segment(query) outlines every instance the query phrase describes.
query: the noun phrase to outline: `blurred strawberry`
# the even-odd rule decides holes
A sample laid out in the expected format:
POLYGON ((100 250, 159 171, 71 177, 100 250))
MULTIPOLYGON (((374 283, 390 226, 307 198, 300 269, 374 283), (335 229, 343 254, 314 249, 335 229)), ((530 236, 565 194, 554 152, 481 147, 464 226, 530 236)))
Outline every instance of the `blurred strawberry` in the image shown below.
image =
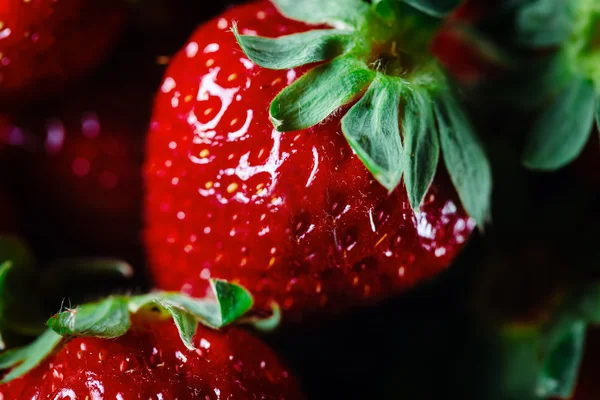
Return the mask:
POLYGON ((22 199, 29 209, 30 227, 33 231, 32 240, 56 252, 70 254, 74 248, 79 252, 127 257, 132 248, 136 246, 140 227, 140 201, 142 190, 140 171, 143 155, 143 137, 150 100, 143 102, 143 87, 132 84, 116 89, 116 85, 100 89, 98 85, 81 87, 65 96, 54 105, 46 104, 16 119, 19 130, 32 144, 27 156, 26 183, 22 199))
POLYGON ((127 9, 124 0, 106 0, 102 1, 86 0, 3 0, 0 4, 0 105, 11 108, 16 107, 25 102, 37 99, 56 91, 84 75, 102 60, 115 41, 126 16, 127 9))

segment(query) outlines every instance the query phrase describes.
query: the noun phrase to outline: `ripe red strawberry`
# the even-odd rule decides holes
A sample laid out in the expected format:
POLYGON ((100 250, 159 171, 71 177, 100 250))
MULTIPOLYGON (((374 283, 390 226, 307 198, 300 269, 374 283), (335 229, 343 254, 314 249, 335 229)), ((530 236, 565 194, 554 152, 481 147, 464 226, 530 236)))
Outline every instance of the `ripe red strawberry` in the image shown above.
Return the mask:
POLYGON ((114 42, 120 30, 126 14, 125 2, 118 0, 97 1, 91 0, 5 0, 0 3, 0 106, 4 109, 17 106, 23 102, 36 99, 55 91, 85 74, 103 58, 114 42))
MULTIPOLYGON (((156 286, 202 296, 209 276, 238 281, 252 292, 261 308, 274 300, 282 306, 286 320, 297 319, 320 311, 334 313, 387 298, 439 273, 449 265, 466 242, 477 221, 483 224, 488 210, 489 168, 464 116, 456 104, 437 65, 425 50, 427 41, 399 42, 386 36, 368 51, 368 63, 342 56, 309 72, 309 65, 334 57, 364 40, 351 26, 367 17, 379 18, 375 8, 360 1, 348 3, 357 9, 339 18, 310 10, 340 10, 339 6, 277 0, 275 6, 265 0, 237 7, 199 28, 170 65, 157 98, 148 140, 145 173, 147 192, 145 242, 156 286), (390 96, 370 109, 384 110, 380 116, 360 108, 373 95, 369 92, 349 110, 374 78, 371 89, 390 84, 378 94, 390 96), (337 23, 347 31, 310 31, 310 25, 283 17, 281 11, 314 24, 337 23), (284 43, 243 36, 239 38, 249 55, 244 54, 231 31, 234 20, 241 34, 281 37, 284 43), (437 168, 441 146, 451 177, 473 219, 466 215, 443 167, 437 168), (404 153, 396 120, 399 98, 406 100, 403 128, 404 153), (278 63, 278 56, 293 58, 278 64, 278 70, 262 68, 258 64, 278 63), (262 46, 274 46, 277 58, 262 57, 262 46), (465 146, 463 155, 456 159, 455 146, 465 146), (399 59, 398 48, 407 51, 406 59, 399 59), (409 192, 400 182, 403 170, 409 192), (402 82, 414 82, 410 90, 402 82), (356 120, 369 122, 356 127, 356 120), (379 65, 380 72, 368 68, 379 65)), ((400 5, 399 15, 430 20, 407 5, 400 5)), ((431 37, 425 27, 419 27, 417 37, 431 37)), ((401 20, 389 26, 404 26, 401 20)), ((390 29, 372 35, 387 35, 390 29)))
POLYGON ((68 250, 75 246, 86 252, 92 251, 107 255, 124 257, 127 250, 139 242, 141 218, 143 138, 147 123, 147 106, 140 98, 140 88, 132 84, 118 89, 111 85, 107 89, 91 85, 79 88, 54 104, 45 104, 36 111, 28 111, 24 116, 16 118, 15 125, 33 144, 28 152, 24 201, 30 210, 29 215, 45 222, 31 224, 37 235, 53 242, 53 248, 68 250))
MULTIPOLYGON (((50 328, 29 346, 0 354, 0 368, 14 367, 5 375, 0 388, 0 398, 7 399, 179 399, 201 400, 210 399, 303 399, 298 384, 269 348, 243 329, 233 328, 217 331, 198 324, 197 319, 210 322, 215 316, 203 302, 179 296, 175 298, 168 294, 153 294, 154 301, 142 296, 127 298, 111 298, 60 313, 48 321, 50 328), (175 321, 163 321, 161 315, 139 307, 153 303, 173 315, 175 321), (63 335, 72 339, 64 340, 63 335)), ((238 317, 252 304, 246 293, 222 282, 214 290, 228 290, 226 299, 219 298, 219 309, 222 319, 234 307, 243 306, 231 316, 238 317), (227 304, 234 296, 236 301, 227 304)), ((220 319, 221 326, 231 322, 220 319)))
POLYGON ((56 350, 54 354, 27 375, 0 386, 0 398, 7 399, 133 399, 272 399, 301 399, 298 384, 270 349, 250 334, 240 328, 230 328, 223 332, 200 327, 193 341, 198 350, 190 351, 183 345, 173 322, 152 322, 134 321, 134 326, 126 335, 115 340, 108 340, 97 338, 79 338, 68 341, 56 350))

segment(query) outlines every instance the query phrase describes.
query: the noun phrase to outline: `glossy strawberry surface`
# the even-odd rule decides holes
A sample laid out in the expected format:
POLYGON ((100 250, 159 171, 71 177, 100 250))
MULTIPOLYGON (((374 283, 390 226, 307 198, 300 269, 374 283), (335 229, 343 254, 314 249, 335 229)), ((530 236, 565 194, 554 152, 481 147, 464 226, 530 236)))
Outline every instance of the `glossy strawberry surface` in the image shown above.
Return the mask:
POLYGON ((275 131, 269 119, 268 106, 277 93, 304 73, 305 69, 275 71, 262 69, 247 59, 237 44, 230 30, 232 21, 237 21, 241 33, 274 37, 308 30, 306 25, 286 19, 266 0, 234 8, 199 28, 171 63, 157 96, 148 139, 145 175, 147 192, 145 241, 151 269, 156 285, 161 288, 184 291, 193 295, 204 295, 208 277, 238 281, 254 294, 258 305, 265 307, 274 299, 284 310, 284 318, 296 321, 309 314, 343 312, 355 306, 384 299, 407 289, 445 269, 465 244, 475 224, 464 212, 445 172, 441 169, 418 215, 412 211, 404 189, 400 188, 389 194, 376 181, 350 149, 341 131, 339 117, 332 117, 325 123, 303 131, 282 133, 275 131))
POLYGON ((68 341, 38 367, 22 377, 0 386, 0 399, 41 399, 74 400, 78 399, 157 400, 244 400, 257 399, 294 400, 303 398, 296 381, 271 350, 247 332, 235 328, 220 332, 200 327, 193 341, 198 350, 190 351, 184 346, 172 321, 166 322, 137 324, 124 336, 114 340, 90 338, 77 338, 68 341))
POLYGON ((125 3, 121 0, 2 0, 0 4, 0 106, 14 108, 23 102, 36 99, 60 88, 84 74, 104 57, 116 39, 126 16, 125 3))

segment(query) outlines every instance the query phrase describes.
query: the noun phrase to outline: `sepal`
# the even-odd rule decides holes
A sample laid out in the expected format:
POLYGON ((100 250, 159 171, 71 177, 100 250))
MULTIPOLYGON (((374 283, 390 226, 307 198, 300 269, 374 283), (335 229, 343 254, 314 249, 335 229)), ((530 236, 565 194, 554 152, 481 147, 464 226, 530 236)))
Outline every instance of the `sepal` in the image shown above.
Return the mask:
POLYGON ((291 19, 304 22, 308 24, 315 25, 329 24, 333 26, 354 27, 358 27, 363 23, 365 14, 369 7, 368 3, 361 0, 271 0, 281 14, 291 19))
POLYGON ((521 45, 534 48, 537 47, 551 47, 558 46, 565 42, 569 37, 575 23, 573 9, 569 1, 557 0, 533 0, 521 5, 517 12, 515 23, 516 23, 516 41, 521 45))
POLYGON ((272 38, 247 35, 240 35, 237 27, 234 23, 232 30, 241 48, 250 59, 261 67, 276 70, 289 69, 308 64, 329 60, 347 52, 353 46, 354 33, 350 31, 335 29, 312 30, 307 32, 272 38))
POLYGON ((483 147, 476 136, 467 117, 455 99, 447 93, 442 93, 435 103, 435 114, 439 130, 441 147, 445 164, 451 179, 456 189, 462 204, 468 214, 476 220, 477 224, 481 229, 490 220, 491 211, 492 178, 491 167, 483 147))
POLYGON ((351 147, 375 178, 381 184, 391 192, 397 187, 400 182, 403 171, 403 151, 399 126, 399 107, 405 84, 400 79, 387 77, 382 74, 378 74, 367 91, 362 97, 347 113, 342 120, 342 130, 351 147))
POLYGON ((417 88, 407 93, 406 105, 404 109, 403 126, 405 152, 404 157, 404 181, 411 206, 414 210, 418 211, 433 180, 437 169, 440 153, 439 133, 435 119, 432 100, 426 91, 417 88))
POLYGON ((276 129, 283 132, 300 130, 309 128, 322 122, 339 108, 353 101, 375 78, 376 73, 368 68, 366 64, 349 56, 341 56, 328 63, 317 67, 311 70, 281 92, 272 102, 270 108, 271 121, 276 129))
POLYGON ((530 169, 546 171, 552 171, 562 168, 578 157, 588 141, 592 131, 594 116, 596 110, 598 97, 591 82, 583 78, 574 78, 566 89, 557 98, 540 116, 536 122, 525 146, 523 164, 530 169))
POLYGON ((549 397, 567 399, 571 397, 576 384, 578 373, 583 355, 587 324, 600 322, 600 286, 595 285, 588 287, 578 287, 563 295, 555 308, 545 320, 523 325, 505 325, 500 334, 500 344, 504 360, 503 386, 507 396, 511 398, 533 399, 549 397))
POLYGON ((131 314, 164 318, 172 318, 178 330, 181 340, 188 349, 194 350, 193 339, 199 323, 215 329, 221 328, 234 322, 249 323, 265 330, 274 329, 280 320, 279 306, 274 306, 273 316, 265 318, 255 317, 246 321, 242 317, 252 308, 253 302, 251 294, 241 286, 221 280, 211 280, 211 286, 215 296, 203 299, 193 298, 178 292, 158 292, 135 296, 115 296, 60 312, 47 321, 48 329, 28 346, 0 353, 0 370, 12 369, 4 376, 3 382, 7 382, 25 374, 37 366, 59 346, 63 340, 73 337, 91 337, 105 339, 114 339, 126 334, 131 327, 131 314))

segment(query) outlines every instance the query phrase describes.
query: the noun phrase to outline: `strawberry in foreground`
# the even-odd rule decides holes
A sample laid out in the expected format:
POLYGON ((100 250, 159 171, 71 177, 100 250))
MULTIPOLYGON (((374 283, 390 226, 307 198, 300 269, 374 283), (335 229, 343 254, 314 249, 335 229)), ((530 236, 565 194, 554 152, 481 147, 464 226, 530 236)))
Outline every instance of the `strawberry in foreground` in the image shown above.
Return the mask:
POLYGON ((302 399, 298 384, 271 350, 250 334, 239 328, 227 328, 220 332, 208 327, 221 327, 232 322, 246 312, 253 301, 241 287, 217 281, 212 283, 218 301, 203 301, 176 294, 160 293, 130 297, 114 297, 59 313, 48 321, 50 328, 29 346, 0 354, 0 369, 14 368, 4 376, 0 390, 0 398, 9 399, 41 398, 64 399, 207 399, 302 399), (175 321, 165 320, 165 314, 170 314, 175 321))
POLYGON ((0 4, 0 104, 3 109, 16 107, 24 102, 34 100, 56 91, 85 74, 103 58, 117 38, 127 12, 125 2, 121 0, 96 1, 92 0, 37 0, 33 1, 13 0, 3 0, 0 4))
POLYGON ((483 225, 488 218, 491 181, 488 161, 438 64, 426 49, 438 23, 433 9, 422 7, 428 14, 399 1, 367 2, 350 0, 341 8, 337 1, 301 1, 259 1, 234 8, 198 29, 170 65, 156 100, 147 147, 145 177, 147 190, 145 242, 155 283, 160 289, 177 290, 203 297, 210 277, 239 282, 254 294, 258 308, 266 308, 273 300, 280 304, 288 321, 320 312, 335 313, 390 297, 434 276, 449 265, 466 242, 476 223, 483 225))

